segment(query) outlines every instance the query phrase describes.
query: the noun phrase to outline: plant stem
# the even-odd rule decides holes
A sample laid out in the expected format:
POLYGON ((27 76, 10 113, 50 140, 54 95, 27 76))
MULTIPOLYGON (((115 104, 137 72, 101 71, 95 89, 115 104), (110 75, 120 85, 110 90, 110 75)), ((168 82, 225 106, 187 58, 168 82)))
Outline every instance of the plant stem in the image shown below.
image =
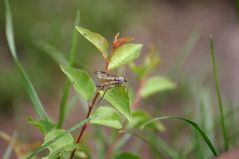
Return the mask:
MULTIPOLYGON (((88 112, 85 119, 88 119, 92 111, 94 106, 96 103, 96 101, 99 95, 100 95, 98 91, 97 91, 91 103, 88 107, 89 107, 88 112)), ((88 124, 85 124, 82 128, 80 133, 76 141, 76 143, 77 145, 80 141, 85 131, 88 126, 88 124)), ((106 60, 105 69, 106 73, 108 70, 109 62, 111 58, 114 51, 114 49, 110 55, 109 60, 106 60)), ((68 159, 73 159, 76 149, 74 149, 71 154, 70 158, 68 159)))
MULTIPOLYGON (((85 119, 88 119, 92 111, 98 97, 100 95, 98 91, 97 92, 94 97, 90 105, 89 104, 89 109, 85 119)), ((85 124, 82 128, 80 133, 76 141, 76 143, 77 145, 80 141, 85 131, 89 124, 85 124)), ((109 56, 108 61, 106 58, 105 63, 106 61, 105 67, 105 71, 108 72, 109 62, 110 61, 112 57, 114 52, 115 52, 115 50, 114 48, 109 56)), ((68 159, 73 159, 76 149, 74 149, 71 154, 70 158, 68 159)))
POLYGON ((137 108, 140 102, 142 97, 140 93, 145 83, 146 77, 146 75, 144 75, 144 76, 140 81, 139 85, 138 85, 136 93, 135 98, 132 105, 132 108, 137 108))
POLYGON ((218 100, 220 115, 221 122, 223 135, 224 139, 224 150, 226 150, 226 152, 229 148, 228 141, 228 137, 226 136, 228 136, 225 124, 224 114, 222 101, 221 96, 220 89, 220 85, 218 77, 218 73, 217 66, 215 60, 215 50, 213 37, 211 35, 210 47, 211 45, 211 55, 213 67, 213 71, 215 83, 217 96, 218 100))
POLYGON ((109 63, 112 57, 115 52, 115 48, 113 48, 107 59, 104 61, 106 62, 105 67, 105 71, 108 72, 109 63))
POLYGON ((60 128, 61 128, 65 118, 66 106, 68 99, 70 87, 70 81, 67 79, 66 78, 63 89, 63 93, 60 104, 60 109, 58 123, 57 127, 60 128))
MULTIPOLYGON (((94 97, 90 105, 89 104, 89 108, 85 119, 88 119, 89 118, 94 106, 99 95, 99 93, 97 92, 94 97)), ((76 143, 77 145, 80 141, 85 131, 88 126, 88 124, 84 124, 78 137, 76 141, 76 143)), ((71 154, 70 158, 68 159, 73 159, 76 149, 74 149, 71 154)))
MULTIPOLYGON (((58 123, 57 127, 60 128, 61 128, 63 123, 65 119, 66 108, 68 100, 70 89, 70 83, 69 79, 66 79, 64 84, 63 93, 60 104, 60 109, 58 123)), ((78 35, 78 33, 76 29, 74 28, 72 35, 72 43, 70 52, 68 61, 70 66, 73 66, 75 63, 76 56, 78 47, 77 46, 79 40, 78 35)), ((79 10, 77 10, 76 15, 75 24, 76 26, 80 24, 80 14, 79 10)))

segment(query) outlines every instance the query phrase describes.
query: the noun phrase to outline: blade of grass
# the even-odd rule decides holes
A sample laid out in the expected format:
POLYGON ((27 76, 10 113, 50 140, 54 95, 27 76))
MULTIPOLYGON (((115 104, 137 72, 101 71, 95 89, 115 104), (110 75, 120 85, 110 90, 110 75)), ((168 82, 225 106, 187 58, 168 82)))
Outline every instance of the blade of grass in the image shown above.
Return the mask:
POLYGON ((157 155, 155 156, 158 158, 163 159, 164 157, 163 158, 162 153, 159 149, 157 145, 156 147, 155 145, 156 144, 151 142, 153 141, 145 137, 145 135, 141 135, 136 133, 136 132, 131 131, 127 131, 126 133, 131 135, 131 136, 135 137, 139 139, 150 146, 154 151, 157 155))
POLYGON ((10 159, 13 148, 11 144, 9 144, 6 150, 3 155, 2 159, 10 159))
POLYGON ((213 68, 213 73, 215 82, 216 92, 218 100, 218 103, 220 114, 221 123, 223 135, 224 141, 224 149, 226 152, 229 148, 228 139, 227 137, 228 135, 225 123, 223 107, 220 88, 220 82, 219 82, 217 66, 215 58, 215 53, 214 40, 212 35, 211 34, 210 41, 211 53, 211 57, 213 68))
POLYGON ((43 145, 37 149, 35 150, 29 155, 28 156, 26 159, 30 159, 37 155, 39 153, 46 149, 46 148, 57 140, 65 135, 65 134, 70 133, 80 128, 91 120, 91 118, 87 118, 89 119, 82 120, 81 122, 70 128, 64 132, 60 134, 54 138, 43 145))
POLYGON ((146 133, 145 137, 147 137, 147 138, 150 142, 151 146, 158 149, 160 148, 161 149, 168 154, 169 157, 173 159, 178 159, 180 155, 177 151, 168 145, 164 140, 152 133, 148 132, 149 133, 146 133))
MULTIPOLYGON (((75 62, 77 51, 78 47, 77 46, 79 40, 77 39, 79 39, 78 32, 75 28, 74 26, 74 29, 72 37, 72 46, 70 52, 69 59, 69 63, 71 67, 75 62)), ((75 22, 75 26, 79 26, 80 24, 80 12, 81 11, 77 10, 75 22)))
POLYGON ((166 158, 162 156, 162 154, 161 150, 163 150, 170 158, 174 159, 178 159, 180 155, 179 153, 167 144, 164 140, 157 136, 153 133, 148 131, 143 133, 142 135, 139 134, 132 131, 126 131, 126 133, 128 133, 135 137, 139 138, 140 139, 146 143, 152 148, 153 148, 155 152, 159 158, 166 158))
MULTIPOLYGON (((214 126, 215 123, 212 104, 210 94, 208 90, 207 89, 203 89, 203 87, 198 85, 195 89, 194 92, 195 93, 194 96, 196 103, 195 103, 198 108, 198 110, 194 116, 196 116, 196 118, 192 118, 196 121, 198 121, 198 123, 200 126, 205 132, 211 140, 214 145, 215 141, 215 132, 209 133, 209 129, 210 131, 214 126)), ((198 158, 204 158, 210 156, 210 152, 207 147, 203 146, 201 140, 199 140, 199 135, 197 132, 195 135, 196 139, 197 138, 196 142, 198 142, 195 150, 197 150, 198 158)))
MULTIPOLYGON (((60 104, 59 115, 58 123, 57 127, 59 128, 62 127, 65 117, 66 111, 66 107, 68 99, 70 88, 70 83, 69 79, 66 79, 64 84, 63 93, 60 104)), ((72 44, 70 52, 68 61, 70 66, 73 66, 75 62, 77 50, 78 37, 78 33, 74 26, 74 29, 72 37, 72 44)), ((75 22, 75 26, 78 26, 80 23, 80 12, 81 11, 77 10, 75 22)))
POLYGON ((130 134, 132 136, 136 137, 140 139, 146 143, 151 147, 154 149, 155 153, 157 153, 158 156, 161 156, 162 154, 161 150, 162 150, 167 153, 170 158, 175 159, 177 159, 179 157, 179 153, 171 147, 162 139, 157 136, 153 133, 149 131, 145 131, 143 134, 143 135, 138 134, 132 131, 125 131, 126 135, 125 133, 124 136, 120 139, 125 139, 124 140, 123 144, 121 140, 120 140, 118 144, 115 147, 115 149, 120 149, 130 138, 131 137, 127 135, 130 134))
MULTIPOLYGON (((225 114, 225 119, 228 126, 227 129, 228 127, 228 132, 229 132, 231 133, 228 133, 228 139, 229 145, 231 145, 236 146, 238 142, 238 139, 236 135, 233 140, 231 140, 229 139, 229 135, 233 133, 232 132, 237 132, 239 129, 237 125, 238 125, 238 114, 236 114, 232 115, 229 119, 229 121, 227 117, 226 119, 226 115, 225 114)), ((234 108, 236 107, 234 106, 233 106, 234 108)))
POLYGON ((196 142, 194 144, 194 149, 196 153, 197 158, 200 159, 205 158, 204 147, 202 146, 200 140, 201 142, 200 138, 200 134, 196 132, 195 133, 195 137, 196 141, 195 139, 196 142))
POLYGON ((39 118, 43 120, 48 120, 48 116, 44 108, 41 103, 37 94, 30 80, 24 70, 22 66, 18 60, 17 55, 14 39, 13 25, 12 21, 12 17, 10 8, 8 0, 5 0, 6 12, 6 34, 7 40, 9 47, 11 53, 13 57, 18 71, 21 76, 22 80, 33 105, 36 112, 39 118))
POLYGON ((66 78, 63 89, 63 93, 60 104, 59 115, 58 123, 57 128, 61 128, 63 124, 65 117, 66 107, 68 99, 70 88, 70 81, 67 79, 66 78))
POLYGON ((149 122, 144 123, 141 127, 142 129, 146 126, 152 122, 156 121, 157 120, 172 119, 178 119, 184 121, 192 126, 201 136, 207 144, 210 149, 215 157, 216 155, 217 157, 217 152, 212 143, 206 134, 198 125, 198 124, 188 119, 178 116, 165 116, 161 117, 158 117, 148 121, 149 122))
POLYGON ((42 105, 40 100, 31 82, 19 61, 17 61, 19 60, 15 61, 15 63, 17 67, 17 69, 22 78, 23 83, 33 104, 33 105, 38 116, 41 120, 48 120, 48 116, 45 110, 42 105))
POLYGON ((191 32, 182 48, 181 48, 178 57, 177 55, 175 66, 174 64, 172 71, 171 69, 170 75, 173 76, 177 75, 177 73, 182 66, 182 65, 190 55, 192 53, 192 49, 194 48, 200 37, 200 33, 197 31, 195 30, 191 32))
POLYGON ((14 132, 12 136, 12 139, 7 148, 3 155, 2 159, 10 159, 13 148, 13 145, 16 139, 17 135, 18 134, 14 132))

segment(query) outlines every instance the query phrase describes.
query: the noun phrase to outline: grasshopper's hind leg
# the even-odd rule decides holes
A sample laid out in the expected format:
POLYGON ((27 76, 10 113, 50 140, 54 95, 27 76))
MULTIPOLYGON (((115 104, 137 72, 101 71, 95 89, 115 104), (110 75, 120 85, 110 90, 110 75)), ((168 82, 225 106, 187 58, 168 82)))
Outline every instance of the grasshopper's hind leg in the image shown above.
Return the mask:
POLYGON ((109 89, 111 88, 109 87, 107 88, 106 88, 102 96, 98 102, 96 103, 99 104, 108 90, 109 89))

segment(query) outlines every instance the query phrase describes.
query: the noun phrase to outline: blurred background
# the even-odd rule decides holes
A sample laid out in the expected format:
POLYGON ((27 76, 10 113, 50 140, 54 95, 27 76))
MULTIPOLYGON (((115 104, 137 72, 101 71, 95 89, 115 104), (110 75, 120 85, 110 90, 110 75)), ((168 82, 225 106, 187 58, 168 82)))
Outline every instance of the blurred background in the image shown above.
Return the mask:
MULTIPOLYGON (((236 1, 230 0, 146 0, 102 0, 98 1, 80 0, 67 1, 63 0, 40 1, 24 0, 9 0, 12 10, 16 44, 19 58, 35 87, 45 107, 53 119, 57 119, 60 100, 62 93, 62 87, 64 80, 64 76, 56 63, 45 51, 43 45, 46 44, 55 48, 67 56, 71 45, 71 38, 74 27, 74 21, 77 9, 80 9, 81 26, 105 36, 109 41, 113 41, 114 35, 118 32, 123 36, 132 36, 136 38, 135 42, 144 43, 143 55, 137 60, 142 61, 143 56, 147 50, 148 46, 155 45, 159 50, 161 62, 155 73, 167 76, 177 83, 177 89, 156 95, 141 103, 142 108, 151 112, 152 116, 169 115, 178 115, 188 117, 202 124, 206 129, 211 127, 218 119, 217 101, 214 86, 210 53, 210 34, 213 34, 215 39, 216 53, 224 105, 229 118, 227 122, 230 134, 233 138, 233 145, 237 146, 238 128, 231 126, 232 122, 237 122, 238 114, 239 76, 238 72, 239 64, 239 18, 236 1), (208 105, 213 106, 208 111, 208 105)), ((17 130, 19 139, 26 142, 39 137, 38 133, 34 133, 32 126, 27 125, 26 116, 35 116, 29 99, 18 74, 8 49, 5 34, 5 14, 4 1, 0 1, 0 126, 0 130, 11 134, 17 130)), ((164 122, 167 128, 166 132, 159 135, 170 145, 184 152, 188 151, 187 144, 192 141, 194 136, 187 125, 180 122, 171 121, 164 122)), ((104 68, 102 57, 88 41, 80 37, 77 59, 77 66, 86 69, 90 72, 104 68)), ((71 125, 79 121, 78 112, 82 112, 79 106, 66 121, 71 125)), ((8 144, 0 138, 0 157, 8 144)), ((212 140, 220 136, 220 126, 217 126, 218 131, 211 136, 212 140)), ((134 79, 127 70, 127 79, 134 79)), ((222 139, 215 141, 217 145, 221 145, 222 139)), ((189 158, 194 158, 194 152, 190 153, 189 158)))

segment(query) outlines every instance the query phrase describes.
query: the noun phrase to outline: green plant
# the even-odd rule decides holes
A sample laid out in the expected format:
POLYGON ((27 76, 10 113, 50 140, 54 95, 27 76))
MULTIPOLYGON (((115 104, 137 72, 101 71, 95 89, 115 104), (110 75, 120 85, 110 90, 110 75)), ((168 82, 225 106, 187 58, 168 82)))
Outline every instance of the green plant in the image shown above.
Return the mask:
MULTIPOLYGON (((218 155, 217 151, 207 134, 196 122, 180 116, 165 116, 153 118, 148 112, 140 108, 143 99, 160 92, 174 89, 177 85, 166 77, 157 75, 152 75, 153 70, 159 65, 160 61, 157 51, 154 47, 150 48, 141 64, 135 64, 134 60, 140 56, 143 45, 141 44, 132 43, 133 37, 125 37, 119 38, 119 34, 116 34, 110 50, 109 42, 101 35, 79 26, 79 12, 77 12, 76 20, 75 24, 76 26, 73 32, 72 44, 68 60, 61 54, 57 53, 54 48, 49 46, 44 49, 56 60, 60 68, 67 78, 63 87, 63 93, 59 110, 59 117, 57 123, 50 118, 40 100, 30 80, 18 59, 14 41, 12 17, 9 5, 7 0, 5 0, 6 8, 6 34, 10 51, 15 63, 32 103, 38 118, 36 119, 29 117, 28 122, 40 130, 44 138, 44 142, 34 150, 28 152, 21 157, 26 158, 33 158, 43 151, 47 149, 49 153, 43 158, 47 159, 56 158, 66 158, 73 159, 75 155, 79 158, 90 158, 90 155, 84 149, 82 142, 83 136, 90 125, 94 126, 98 125, 112 127, 112 142, 107 144, 101 152, 103 154, 100 158, 113 159, 137 159, 141 157, 129 152, 121 152, 121 147, 132 137, 138 138, 149 145, 159 158, 163 158, 162 149, 170 158, 180 158, 181 154, 168 145, 162 139, 155 135, 155 132, 164 131, 166 127, 158 120, 167 119, 178 119, 184 121, 193 127, 197 135, 201 136, 208 146, 214 156, 218 155), (135 90, 128 85, 118 87, 114 87, 107 89, 100 89, 86 70, 80 69, 74 67, 76 57, 78 40, 78 33, 96 47, 101 54, 105 64, 104 69, 105 72, 115 71, 121 67, 129 66, 131 73, 136 76, 138 81, 138 85, 135 90), (81 96, 83 100, 88 102, 88 109, 84 120, 80 121, 72 127, 68 129, 63 129, 62 127, 67 116, 68 109, 70 109, 68 98, 71 84, 73 85, 75 92, 81 96), (81 127, 78 136, 75 140, 71 133, 81 127), (108 103, 101 104, 101 97, 108 103)), ((227 133, 225 125, 218 79, 215 61, 213 41, 211 41, 212 55, 212 61, 213 65, 222 124, 225 143, 225 150, 228 149, 227 133)), ((10 149, 14 148, 16 137, 5 137, 10 139, 12 147, 9 147, 3 158, 8 158, 10 149)), ((105 142, 103 137, 99 133, 106 133, 103 128, 97 131, 98 138, 103 138, 100 142, 105 142)))

